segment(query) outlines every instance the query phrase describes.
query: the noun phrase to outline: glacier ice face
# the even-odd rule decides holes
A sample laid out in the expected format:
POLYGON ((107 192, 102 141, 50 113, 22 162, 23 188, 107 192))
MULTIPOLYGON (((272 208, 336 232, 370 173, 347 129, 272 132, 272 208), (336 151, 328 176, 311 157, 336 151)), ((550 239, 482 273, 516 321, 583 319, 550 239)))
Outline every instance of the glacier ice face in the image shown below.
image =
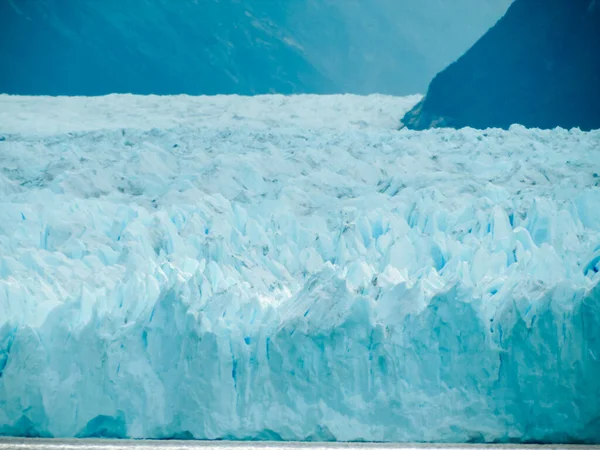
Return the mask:
POLYGON ((560 130, 464 130, 394 131, 397 120, 418 98, 333 96, 179 97, 28 98, 0 96, 0 217, 0 434, 26 435, 369 440, 398 441, 600 441, 600 133, 560 130))

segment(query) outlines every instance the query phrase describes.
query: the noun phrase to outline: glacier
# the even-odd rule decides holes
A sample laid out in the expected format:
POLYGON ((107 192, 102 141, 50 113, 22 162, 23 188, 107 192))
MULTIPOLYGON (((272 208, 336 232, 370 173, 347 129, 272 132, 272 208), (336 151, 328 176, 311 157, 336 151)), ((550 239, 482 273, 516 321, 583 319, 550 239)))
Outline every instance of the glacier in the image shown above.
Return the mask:
POLYGON ((480 442, 600 442, 600 131, 525 129, 397 130, 398 121, 421 97, 346 96, 170 97, 118 95, 91 98, 1 96, 0 101, 0 434, 18 436, 480 442))

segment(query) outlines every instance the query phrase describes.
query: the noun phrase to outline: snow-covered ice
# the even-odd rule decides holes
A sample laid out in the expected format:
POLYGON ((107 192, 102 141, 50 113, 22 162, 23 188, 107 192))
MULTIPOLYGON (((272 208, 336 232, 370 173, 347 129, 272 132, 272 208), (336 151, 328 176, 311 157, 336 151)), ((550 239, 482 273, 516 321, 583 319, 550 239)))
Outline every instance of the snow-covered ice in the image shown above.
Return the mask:
POLYGON ((0 96, 0 434, 68 436, 94 436, 442 441, 600 441, 600 131, 530 130, 515 125, 509 130, 396 130, 399 118, 419 99, 377 96, 141 97, 123 95, 98 98, 39 98, 0 96))

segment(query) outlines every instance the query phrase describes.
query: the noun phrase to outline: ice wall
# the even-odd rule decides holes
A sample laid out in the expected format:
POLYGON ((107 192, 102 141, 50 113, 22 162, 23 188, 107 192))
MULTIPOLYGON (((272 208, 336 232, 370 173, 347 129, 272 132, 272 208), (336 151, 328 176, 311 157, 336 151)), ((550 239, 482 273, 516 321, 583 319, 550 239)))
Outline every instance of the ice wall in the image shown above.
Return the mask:
POLYGON ((115 96, 94 99, 0 98, 0 433, 15 435, 372 440, 399 441, 600 441, 600 157, 600 132, 524 129, 394 131, 397 118, 418 100, 386 97, 149 97, 115 96))

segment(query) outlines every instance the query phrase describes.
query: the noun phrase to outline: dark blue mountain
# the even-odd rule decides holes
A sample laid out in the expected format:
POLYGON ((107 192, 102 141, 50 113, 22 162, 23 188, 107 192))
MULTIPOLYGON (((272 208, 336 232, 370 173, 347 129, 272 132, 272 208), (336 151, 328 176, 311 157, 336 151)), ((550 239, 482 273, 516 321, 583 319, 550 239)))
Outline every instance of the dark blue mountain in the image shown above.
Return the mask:
POLYGON ((402 122, 409 128, 420 129, 443 126, 484 128, 495 127, 506 128, 515 123, 529 127, 548 128, 560 127, 567 128, 578 127, 584 130, 600 128, 600 0, 516 0, 502 19, 459 59, 435 77, 424 100, 406 115, 402 122))

